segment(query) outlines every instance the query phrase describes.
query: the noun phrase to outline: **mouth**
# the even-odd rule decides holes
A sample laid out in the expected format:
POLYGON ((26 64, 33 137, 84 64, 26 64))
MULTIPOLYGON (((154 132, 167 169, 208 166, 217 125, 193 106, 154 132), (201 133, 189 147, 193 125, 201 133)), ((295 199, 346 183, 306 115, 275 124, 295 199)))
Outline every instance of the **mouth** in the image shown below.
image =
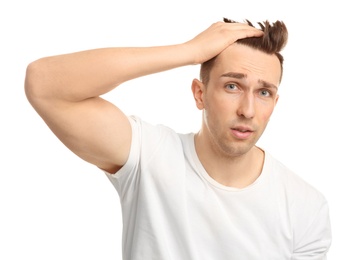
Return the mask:
POLYGON ((254 131, 251 127, 242 125, 243 126, 237 126, 230 129, 241 132, 252 132, 254 131))
POLYGON ((251 128, 247 127, 234 127, 236 128, 231 128, 231 131, 235 138, 236 137, 238 139, 248 139, 253 133, 254 132, 251 128))

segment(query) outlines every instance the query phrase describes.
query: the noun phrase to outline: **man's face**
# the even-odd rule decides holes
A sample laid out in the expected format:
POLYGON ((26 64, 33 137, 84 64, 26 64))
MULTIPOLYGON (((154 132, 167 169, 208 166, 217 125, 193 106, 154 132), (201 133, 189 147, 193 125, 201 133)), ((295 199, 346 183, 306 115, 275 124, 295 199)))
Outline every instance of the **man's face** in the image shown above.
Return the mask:
POLYGON ((208 140, 214 150, 225 156, 234 157, 247 153, 256 143, 261 136, 265 129, 278 99, 277 88, 279 84, 281 72, 281 67, 278 58, 274 55, 269 55, 246 46, 235 43, 223 51, 217 58, 210 74, 210 79, 207 86, 203 86, 200 82, 196 82, 202 90, 200 96, 202 101, 199 105, 197 100, 197 105, 199 109, 203 109, 203 122, 202 133, 208 140))

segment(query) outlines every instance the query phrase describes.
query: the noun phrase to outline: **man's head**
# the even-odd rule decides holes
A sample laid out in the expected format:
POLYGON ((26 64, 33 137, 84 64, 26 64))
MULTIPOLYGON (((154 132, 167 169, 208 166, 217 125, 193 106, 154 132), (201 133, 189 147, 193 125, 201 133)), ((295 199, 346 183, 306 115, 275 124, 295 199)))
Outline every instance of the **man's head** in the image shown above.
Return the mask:
POLYGON ((249 152, 261 136, 265 129, 278 99, 278 86, 281 82, 283 57, 279 52, 285 45, 287 41, 287 30, 282 22, 277 22, 272 25, 267 22, 260 25, 265 34, 261 37, 241 39, 229 46, 214 58, 202 64, 201 73, 201 80, 193 80, 192 89, 197 107, 203 111, 203 122, 200 134, 216 153, 229 157, 236 157, 249 152))
MULTIPOLYGON (((282 78, 283 66, 283 61, 284 59, 280 52, 284 48, 287 43, 288 37, 288 32, 286 27, 284 23, 280 21, 277 21, 271 25, 267 20, 262 23, 258 23, 261 29, 264 33, 263 37, 254 37, 241 39, 237 41, 238 44, 242 44, 261 51, 268 54, 272 54, 276 55, 280 62, 281 67, 281 71, 280 82, 282 78)), ((216 60, 217 56, 201 64, 200 74, 200 78, 202 82, 206 85, 210 78, 210 72, 216 60)), ((224 22, 230 23, 234 23, 235 21, 225 18, 224 17, 224 22)), ((254 25, 248 20, 245 21, 252 27, 254 25)))

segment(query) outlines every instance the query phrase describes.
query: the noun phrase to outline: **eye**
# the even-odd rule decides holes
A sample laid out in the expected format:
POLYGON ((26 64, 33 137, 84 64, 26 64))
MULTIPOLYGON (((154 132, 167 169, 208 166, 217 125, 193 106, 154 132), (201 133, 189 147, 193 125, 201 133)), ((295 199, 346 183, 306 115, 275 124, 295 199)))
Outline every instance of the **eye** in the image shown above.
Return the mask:
POLYGON ((237 85, 233 83, 228 83, 230 84, 226 84, 225 87, 226 89, 232 91, 238 89, 237 85))
POLYGON ((260 95, 266 97, 270 97, 271 96, 271 92, 267 90, 263 89, 265 90, 260 90, 260 95))

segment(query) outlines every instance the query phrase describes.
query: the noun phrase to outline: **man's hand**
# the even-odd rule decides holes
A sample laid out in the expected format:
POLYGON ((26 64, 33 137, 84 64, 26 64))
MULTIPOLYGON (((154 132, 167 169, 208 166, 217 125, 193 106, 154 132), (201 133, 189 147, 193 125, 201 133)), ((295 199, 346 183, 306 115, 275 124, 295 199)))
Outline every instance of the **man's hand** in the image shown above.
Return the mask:
POLYGON ((235 42, 240 39, 252 37, 259 37, 263 35, 262 31, 247 24, 243 23, 234 23, 216 22, 207 29, 201 33, 191 40, 185 43, 186 44, 194 59, 194 64, 200 64, 214 57, 222 52, 222 51, 235 42))

